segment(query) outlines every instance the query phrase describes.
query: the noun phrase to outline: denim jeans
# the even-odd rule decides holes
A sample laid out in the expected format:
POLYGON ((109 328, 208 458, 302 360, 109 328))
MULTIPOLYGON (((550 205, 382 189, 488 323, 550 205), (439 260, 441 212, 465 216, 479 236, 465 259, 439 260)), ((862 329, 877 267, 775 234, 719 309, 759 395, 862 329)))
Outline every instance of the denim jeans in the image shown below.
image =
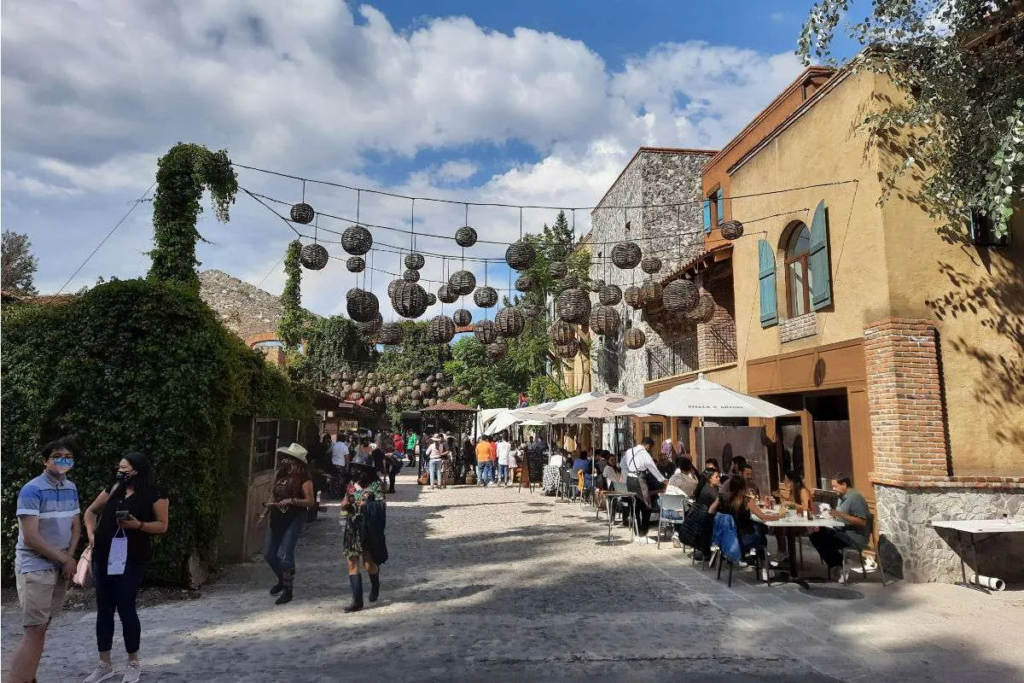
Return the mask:
POLYGON ((267 530, 263 552, 265 559, 275 574, 280 574, 284 571, 295 569, 294 555, 296 546, 300 536, 305 518, 305 514, 296 515, 290 520, 285 519, 276 524, 272 518, 267 530))
POLYGON ((122 575, 108 576, 105 567, 93 562, 93 573, 95 578, 97 614, 96 629, 98 652, 111 652, 115 629, 114 618, 115 611, 120 617, 126 652, 131 655, 139 651, 141 636, 141 626, 136 607, 137 594, 148 565, 146 562, 127 563, 122 575))
POLYGON ((493 463, 490 461, 484 461, 477 464, 478 483, 485 485, 493 481, 493 463))
POLYGON ((439 459, 429 459, 430 485, 439 485, 442 483, 441 479, 442 461, 439 459))
POLYGON ((502 464, 498 464, 498 481, 505 483, 508 479, 509 469, 508 465, 502 464))

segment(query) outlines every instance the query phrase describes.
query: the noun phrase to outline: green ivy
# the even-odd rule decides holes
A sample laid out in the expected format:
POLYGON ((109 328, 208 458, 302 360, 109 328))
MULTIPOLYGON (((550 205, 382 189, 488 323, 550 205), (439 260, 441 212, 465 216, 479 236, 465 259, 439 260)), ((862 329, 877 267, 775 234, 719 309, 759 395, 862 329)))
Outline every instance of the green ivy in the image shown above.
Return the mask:
POLYGON ((307 316, 301 305, 301 273, 300 258, 301 244, 299 240, 293 240, 288 246, 284 262, 286 282, 280 301, 282 308, 282 316, 278 326, 278 333, 279 337, 289 350, 294 350, 301 344, 303 333, 303 326, 306 321, 307 316))
POLYGON ((22 306, 4 310, 2 324, 2 468, 2 560, 5 573, 11 572, 17 531, 16 498, 20 486, 43 470, 37 449, 53 435, 78 434, 84 450, 71 474, 86 506, 111 479, 121 454, 133 449, 154 457, 158 480, 167 488, 172 505, 169 533, 158 538, 152 577, 161 582, 182 583, 187 559, 193 551, 210 560, 218 534, 220 514, 229 494, 243 484, 230 476, 228 454, 232 447, 232 418, 253 415, 309 420, 314 416, 310 396, 221 325, 216 315, 189 286, 149 280, 105 282, 61 306, 22 306))

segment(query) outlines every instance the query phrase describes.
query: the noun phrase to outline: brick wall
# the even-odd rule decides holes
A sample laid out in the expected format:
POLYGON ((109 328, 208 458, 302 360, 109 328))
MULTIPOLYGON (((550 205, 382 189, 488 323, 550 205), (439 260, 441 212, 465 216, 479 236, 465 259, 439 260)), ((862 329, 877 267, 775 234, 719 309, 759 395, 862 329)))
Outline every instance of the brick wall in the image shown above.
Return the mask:
POLYGON ((874 456, 873 482, 894 485, 919 484, 950 476, 941 387, 936 328, 928 321, 889 318, 870 324, 865 330, 865 360, 874 456))
POLYGON ((793 318, 779 320, 778 330, 780 343, 785 343, 813 336, 817 333, 816 320, 816 314, 812 312, 793 318))
POLYGON ((701 323, 697 325, 696 339, 698 352, 699 366, 702 369, 737 361, 734 294, 732 276, 716 279, 706 283, 705 287, 715 301, 714 315, 708 323, 701 323))

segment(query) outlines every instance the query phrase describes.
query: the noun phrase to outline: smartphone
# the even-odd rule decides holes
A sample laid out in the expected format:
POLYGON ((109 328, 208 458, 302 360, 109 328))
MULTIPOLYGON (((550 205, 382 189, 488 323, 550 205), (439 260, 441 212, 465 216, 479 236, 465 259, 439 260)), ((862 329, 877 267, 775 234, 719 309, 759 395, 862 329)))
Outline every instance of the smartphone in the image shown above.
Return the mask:
POLYGON ((116 519, 119 521, 125 520, 131 516, 130 512, 126 510, 118 510, 115 514, 116 519))

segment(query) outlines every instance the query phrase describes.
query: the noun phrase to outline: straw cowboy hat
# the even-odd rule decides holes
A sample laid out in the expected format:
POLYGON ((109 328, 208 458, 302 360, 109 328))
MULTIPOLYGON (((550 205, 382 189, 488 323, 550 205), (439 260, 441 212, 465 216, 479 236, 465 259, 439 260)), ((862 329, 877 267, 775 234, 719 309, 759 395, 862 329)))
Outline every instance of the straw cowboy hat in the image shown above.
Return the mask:
POLYGON ((439 433, 436 433, 438 434, 434 434, 431 438, 431 441, 439 442, 443 442, 444 440, 443 436, 439 433))
POLYGON ((306 463, 308 451, 303 447, 297 443, 293 443, 286 447, 277 448, 277 453, 279 453, 296 459, 306 463))

